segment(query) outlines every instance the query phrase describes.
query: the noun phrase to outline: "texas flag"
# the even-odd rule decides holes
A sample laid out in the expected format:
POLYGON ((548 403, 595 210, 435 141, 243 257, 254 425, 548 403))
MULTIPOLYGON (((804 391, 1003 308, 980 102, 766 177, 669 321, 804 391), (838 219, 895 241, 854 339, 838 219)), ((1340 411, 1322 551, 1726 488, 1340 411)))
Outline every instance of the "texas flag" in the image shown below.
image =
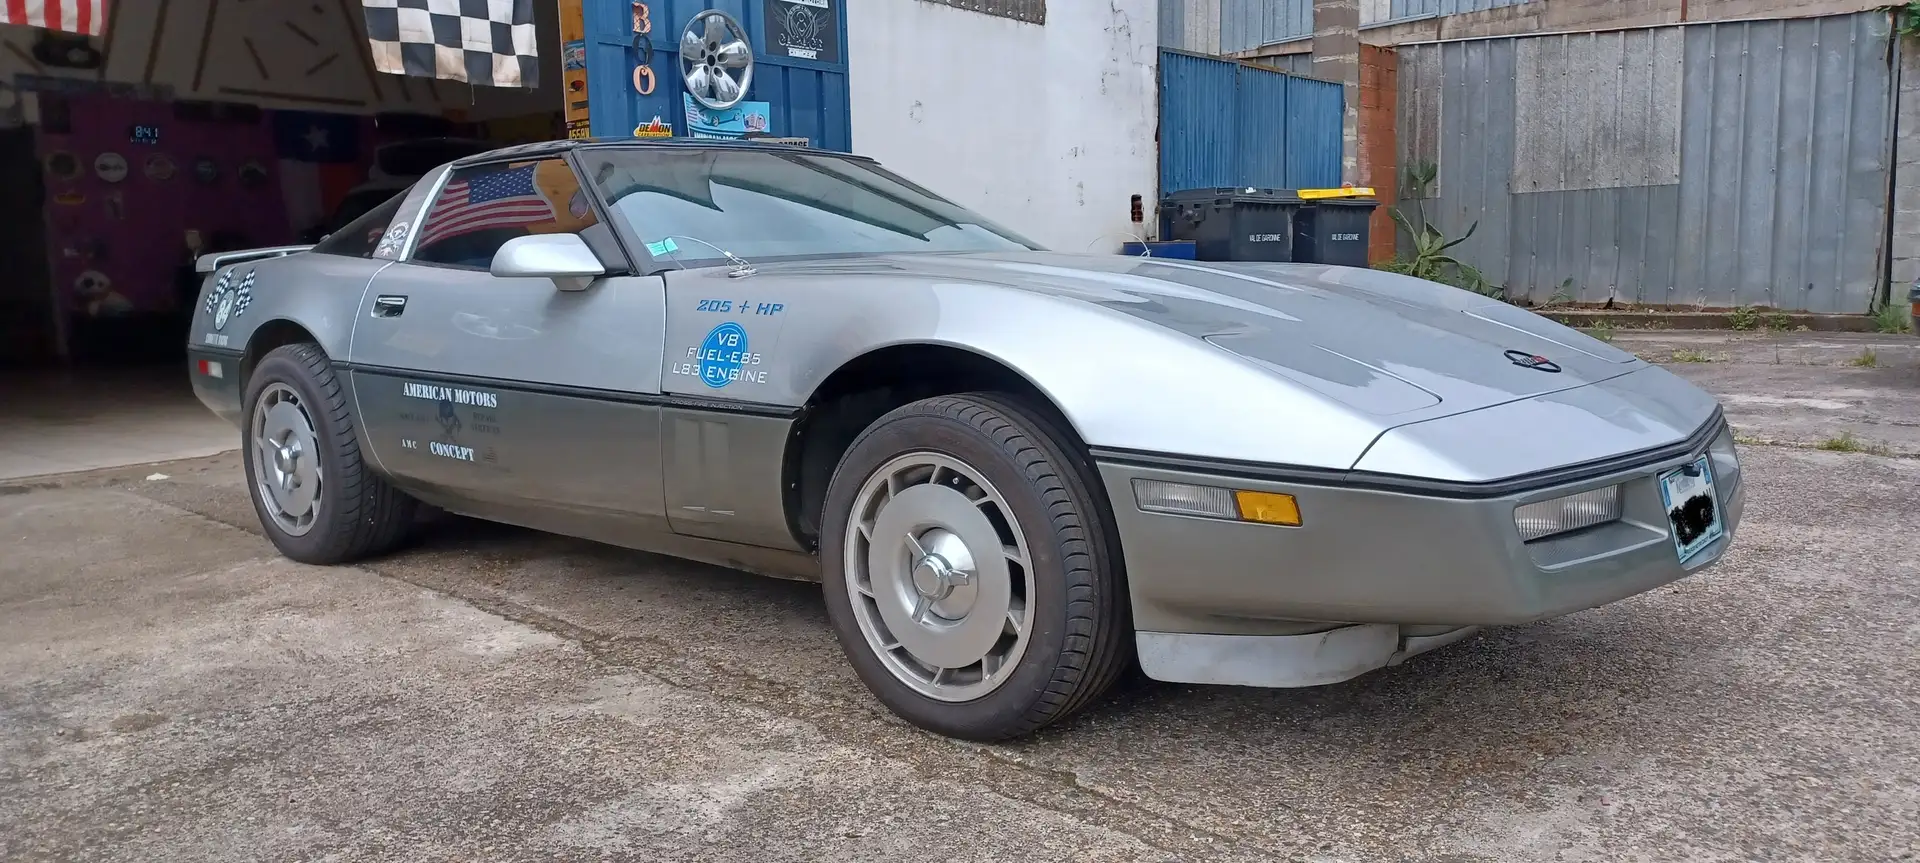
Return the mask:
POLYGON ((105 25, 107 0, 5 0, 0 9, 0 23, 26 26, 93 36, 102 35, 105 25))
POLYGON ((364 118, 353 115, 318 112, 276 110, 271 113, 271 124, 281 186, 290 222, 296 231, 320 224, 330 215, 353 188, 368 181, 370 162, 361 146, 364 118))

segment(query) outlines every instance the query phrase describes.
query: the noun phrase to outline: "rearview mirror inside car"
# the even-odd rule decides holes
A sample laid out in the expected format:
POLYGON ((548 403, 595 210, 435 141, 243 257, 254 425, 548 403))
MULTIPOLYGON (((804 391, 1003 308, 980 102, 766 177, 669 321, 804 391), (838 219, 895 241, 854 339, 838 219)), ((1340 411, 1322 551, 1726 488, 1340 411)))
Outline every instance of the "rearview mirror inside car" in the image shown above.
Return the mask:
POLYGON ((577 234, 563 233, 517 237, 502 245, 494 257, 490 269, 491 275, 504 278, 550 278, 559 289, 571 291, 584 290, 593 279, 606 274, 606 268, 587 244, 577 234))

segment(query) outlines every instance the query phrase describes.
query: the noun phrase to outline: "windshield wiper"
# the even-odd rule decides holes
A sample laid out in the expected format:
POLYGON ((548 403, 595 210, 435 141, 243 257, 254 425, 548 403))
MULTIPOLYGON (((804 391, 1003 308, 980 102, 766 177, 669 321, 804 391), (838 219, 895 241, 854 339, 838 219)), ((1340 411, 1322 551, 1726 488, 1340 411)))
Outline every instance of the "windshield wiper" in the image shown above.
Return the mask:
MULTIPOLYGON (((682 235, 668 235, 668 239, 683 239, 695 242, 713 249, 725 257, 731 264, 728 274, 729 278, 743 278, 757 274, 757 268, 744 259, 707 241, 694 237, 682 235)), ((686 269, 685 264, 678 260, 677 249, 669 250, 675 263, 680 265, 682 269, 686 269)))

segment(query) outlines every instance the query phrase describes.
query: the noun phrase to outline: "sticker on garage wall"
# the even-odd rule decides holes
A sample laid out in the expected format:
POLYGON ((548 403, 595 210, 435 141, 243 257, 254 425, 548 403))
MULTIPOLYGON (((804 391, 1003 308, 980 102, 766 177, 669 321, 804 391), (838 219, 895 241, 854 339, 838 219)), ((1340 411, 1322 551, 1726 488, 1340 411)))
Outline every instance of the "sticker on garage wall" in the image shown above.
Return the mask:
POLYGON ((634 138, 668 138, 673 137, 673 129, 657 114, 652 117, 651 122, 646 122, 636 127, 633 133, 634 138))
POLYGON ((81 166, 79 160, 73 153, 66 151, 57 151, 46 156, 46 164, 48 173, 56 179, 69 181, 78 178, 81 173, 81 166))
POLYGON ((266 185, 268 178, 267 170, 259 161, 250 159, 238 169, 238 176, 241 187, 245 189, 257 189, 266 185))
POLYGON ((98 178, 108 183, 118 183, 124 180, 128 172, 128 166, 124 157, 115 152, 102 152, 96 158, 94 164, 95 173, 98 178))
POLYGON ((839 63, 839 30, 835 0, 766 0, 765 10, 768 38, 767 53, 828 63, 839 63))
POLYGON ((97 270, 87 270, 76 277, 74 284, 75 295, 82 305, 85 314, 89 317, 120 317, 132 311, 132 303, 114 289, 111 278, 97 270))

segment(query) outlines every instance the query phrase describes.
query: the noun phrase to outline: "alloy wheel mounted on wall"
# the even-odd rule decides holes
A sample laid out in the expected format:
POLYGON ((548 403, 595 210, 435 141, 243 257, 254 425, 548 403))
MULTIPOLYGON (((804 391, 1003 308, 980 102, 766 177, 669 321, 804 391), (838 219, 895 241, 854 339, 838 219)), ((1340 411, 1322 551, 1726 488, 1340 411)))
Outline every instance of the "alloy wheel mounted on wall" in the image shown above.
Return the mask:
POLYGON ((709 9, 698 13, 689 21, 681 37, 679 59, 685 88, 697 103, 711 110, 726 110, 734 107, 745 99, 752 81, 755 62, 750 40, 745 30, 735 19, 723 12, 709 9))

